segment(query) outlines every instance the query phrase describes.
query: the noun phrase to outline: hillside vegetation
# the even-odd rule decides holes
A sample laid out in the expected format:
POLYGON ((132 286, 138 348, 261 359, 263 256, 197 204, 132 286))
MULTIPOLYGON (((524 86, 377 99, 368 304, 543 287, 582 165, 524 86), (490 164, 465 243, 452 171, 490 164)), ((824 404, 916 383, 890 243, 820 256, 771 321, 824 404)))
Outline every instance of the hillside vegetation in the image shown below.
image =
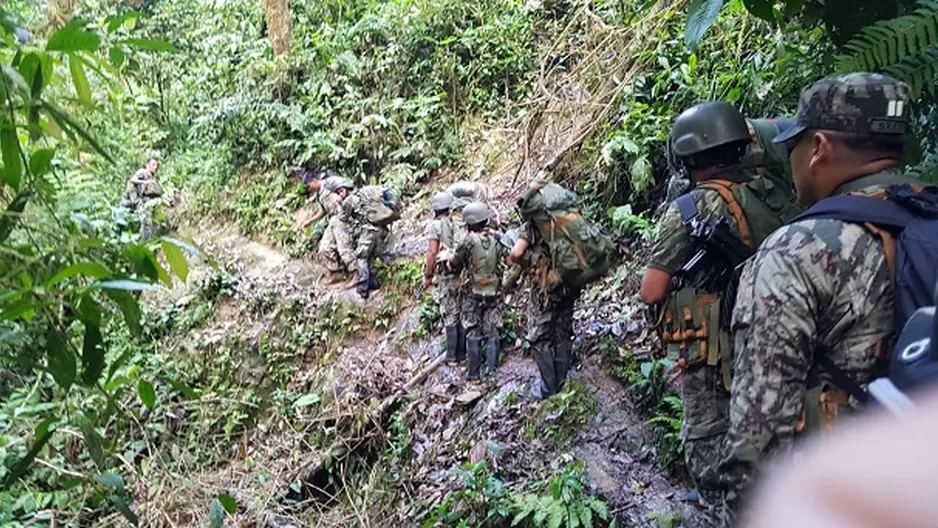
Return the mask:
POLYGON ((13 0, 0 7, 0 282, 0 525, 291 526, 679 526, 684 513, 676 498, 685 488, 679 440, 681 406, 634 295, 644 246, 669 177, 664 147, 671 122, 680 111, 702 100, 728 100, 753 117, 793 116, 801 87, 828 74, 864 68, 895 74, 911 84, 918 100, 908 168, 927 179, 936 177, 935 82, 938 78, 938 4, 932 1, 864 2, 727 0, 325 0, 306 2, 243 0, 13 0), (504 341, 512 345, 492 391, 466 392, 458 369, 427 369, 439 352, 439 314, 430 295, 417 295, 428 197, 455 179, 486 181, 506 218, 525 183, 545 169, 586 198, 586 214, 615 232, 626 256, 621 267, 584 295, 577 317, 579 368, 564 393, 539 405, 525 396, 535 370, 523 347, 524 309, 514 298, 505 314, 504 341), (405 217, 396 225, 391 260, 381 266, 382 291, 365 304, 342 287, 321 285, 309 233, 299 228, 307 196, 289 173, 292 166, 331 169, 360 183, 383 182, 406 199, 405 217), (141 241, 137 219, 119 205, 126 182, 152 156, 160 157, 164 201, 154 214, 164 237, 141 241))

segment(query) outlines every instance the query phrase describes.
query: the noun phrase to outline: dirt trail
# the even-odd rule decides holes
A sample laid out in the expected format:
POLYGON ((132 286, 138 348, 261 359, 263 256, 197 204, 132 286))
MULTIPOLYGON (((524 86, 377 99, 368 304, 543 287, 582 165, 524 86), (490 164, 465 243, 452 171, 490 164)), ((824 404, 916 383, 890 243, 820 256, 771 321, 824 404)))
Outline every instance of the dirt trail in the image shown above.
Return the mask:
MULTIPOLYGON (((645 419, 631 401, 625 389, 602 369, 601 354, 589 345, 598 327, 621 336, 623 325, 634 331, 638 323, 622 319, 614 304, 604 303, 600 310, 585 298, 578 314, 577 330, 582 360, 569 379, 582 381, 599 408, 565 448, 527 434, 539 405, 527 397, 531 383, 537 378, 536 366, 516 347, 509 347, 494 380, 469 405, 460 401, 467 394, 462 367, 442 367, 418 389, 406 415, 413 439, 411 467, 414 501, 404 501, 391 516, 408 525, 417 525, 418 505, 443 498, 462 484, 451 471, 480 456, 492 458, 497 477, 507 483, 547 479, 566 462, 579 461, 587 466, 591 489, 608 501, 623 526, 657 526, 656 516, 685 511, 677 499, 687 485, 668 477, 657 468, 651 456, 645 419), (483 446, 495 446, 497 454, 483 446)), ((240 298, 249 299, 255 290, 274 290, 281 299, 302 299, 314 307, 333 301, 361 307, 381 307, 389 301, 382 291, 364 304, 353 291, 321 284, 319 267, 307 258, 291 259, 277 250, 237 234, 233 228, 208 230, 189 227, 185 230, 237 280, 240 298)), ((367 393, 377 397, 391 393, 431 358, 442 352, 437 336, 403 342, 397 337, 410 335, 419 323, 418 305, 403 306, 390 329, 346 342, 332 366, 327 368, 337 395, 367 393)), ((284 447, 270 449, 267 444, 289 444, 274 434, 269 423, 245 436, 252 464, 232 462, 231 466, 198 477, 223 489, 234 489, 240 504, 266 504, 249 508, 237 517, 263 519, 263 526, 309 525, 310 519, 301 519, 283 510, 276 498, 292 479, 303 477, 298 468, 313 466, 320 455, 314 452, 284 454, 284 447), (259 468, 282 477, 260 487, 250 473, 259 468)), ((418 221, 409 221, 399 232, 393 251, 399 259, 418 256, 422 251, 418 221)), ((300 368, 292 386, 320 390, 324 374, 311 365, 300 368)), ((225 333, 234 323, 238 309, 222 309, 210 328, 202 329, 202 335, 225 333)), ((260 318, 244 334, 253 342, 266 331, 271 319, 260 318)), ((341 525, 324 511, 316 515, 316 524, 341 525)), ((380 521, 356 520, 357 525, 378 525, 387 519, 385 512, 380 521)), ((211 272, 206 266, 193 271, 194 277, 211 272)))

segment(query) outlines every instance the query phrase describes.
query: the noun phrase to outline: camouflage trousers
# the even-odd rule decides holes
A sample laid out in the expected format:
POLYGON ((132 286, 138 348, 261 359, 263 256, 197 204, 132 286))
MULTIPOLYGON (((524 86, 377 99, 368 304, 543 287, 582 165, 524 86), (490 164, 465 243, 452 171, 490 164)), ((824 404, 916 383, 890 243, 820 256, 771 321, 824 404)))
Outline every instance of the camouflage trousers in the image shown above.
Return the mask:
POLYGON ((363 222, 352 229, 355 239, 354 251, 355 257, 354 271, 358 280, 359 284, 367 283, 371 274, 374 270, 374 259, 383 252, 389 236, 387 228, 378 227, 367 222, 363 222))
POLYGON ((157 198, 144 201, 136 206, 135 215, 140 223, 140 241, 144 242, 156 237, 158 230, 154 218, 156 209, 161 202, 157 198))
POLYGON ((716 489, 719 466, 723 458, 723 444, 724 436, 729 426, 729 404, 730 394, 725 388, 723 376, 720 366, 703 366, 687 368, 682 375, 682 389, 684 420, 682 433, 686 466, 701 495, 707 501, 714 504, 723 502, 723 489, 716 489))
POLYGON ((555 394, 559 391, 564 382, 572 360, 573 317, 575 304, 581 293, 580 289, 571 289, 561 285, 545 292, 535 288, 527 320, 529 325, 526 339, 530 345, 541 376, 543 395, 548 396, 555 394))
POLYGON ((466 331, 467 340, 478 339, 499 339, 502 322, 502 298, 498 296, 483 296, 467 293, 462 298, 461 315, 463 327, 466 331))
POLYGON ((356 263, 356 254, 350 228, 338 215, 332 215, 319 243, 318 254, 326 267, 331 272, 340 272, 353 270, 356 263))
POLYGON ((455 274, 437 274, 434 297, 438 303, 444 327, 450 327, 460 324, 461 300, 459 285, 459 276, 455 274))

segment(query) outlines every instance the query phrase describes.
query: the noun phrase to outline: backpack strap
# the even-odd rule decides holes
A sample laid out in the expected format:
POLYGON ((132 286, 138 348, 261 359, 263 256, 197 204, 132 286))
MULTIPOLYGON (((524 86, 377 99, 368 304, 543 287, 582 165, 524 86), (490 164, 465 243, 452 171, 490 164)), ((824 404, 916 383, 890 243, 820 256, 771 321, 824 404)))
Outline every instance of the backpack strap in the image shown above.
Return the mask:
POLYGON ((696 204, 696 202, 690 194, 684 194, 677 198, 675 201, 681 215, 682 221, 685 225, 690 224, 692 220, 699 216, 699 210, 696 204))
POLYGON ((719 193, 719 194, 726 204, 732 216, 736 219, 740 238, 745 245, 751 248, 754 247, 751 229, 745 215, 734 194, 732 189, 740 184, 725 180, 713 179, 700 183, 697 187, 713 190, 719 193))

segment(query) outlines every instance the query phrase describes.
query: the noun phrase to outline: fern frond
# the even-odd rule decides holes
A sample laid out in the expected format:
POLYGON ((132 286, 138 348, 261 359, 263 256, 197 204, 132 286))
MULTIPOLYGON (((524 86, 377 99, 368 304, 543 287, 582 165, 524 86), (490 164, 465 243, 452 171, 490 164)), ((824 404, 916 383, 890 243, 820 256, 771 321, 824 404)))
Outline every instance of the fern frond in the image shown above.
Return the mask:
POLYGON ((938 0, 920 0, 914 12, 894 19, 878 22, 865 28, 845 46, 847 52, 837 58, 837 70, 842 73, 862 71, 881 71, 897 77, 910 85, 916 98, 925 87, 933 94, 935 74, 938 69, 938 0))

